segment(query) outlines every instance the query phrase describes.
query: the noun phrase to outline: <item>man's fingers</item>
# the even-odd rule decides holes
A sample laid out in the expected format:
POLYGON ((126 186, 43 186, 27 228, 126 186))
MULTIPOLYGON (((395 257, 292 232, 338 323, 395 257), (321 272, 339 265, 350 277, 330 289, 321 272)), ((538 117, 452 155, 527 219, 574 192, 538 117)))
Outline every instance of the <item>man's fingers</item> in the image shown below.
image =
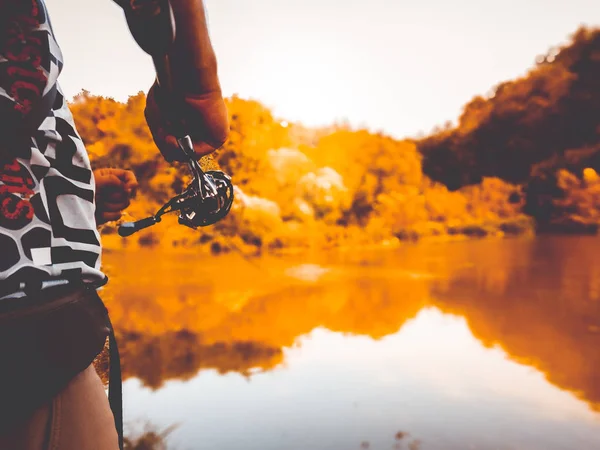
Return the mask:
POLYGON ((187 157, 181 148, 180 148, 176 137, 172 135, 166 135, 164 140, 165 144, 162 150, 163 155, 168 162, 176 161, 183 162, 187 161, 187 157))
POLYGON ((131 195, 139 185, 134 173, 128 170, 121 170, 117 175, 124 185, 125 190, 131 195))
POLYGON ((109 173, 105 173, 100 176, 96 176, 96 185, 97 191, 111 189, 117 189, 122 187, 123 183, 115 174, 109 173))
POLYGON ((137 185, 137 180, 134 173, 130 170, 122 169, 111 169, 111 173, 112 171, 116 177, 117 176, 121 181, 127 185, 128 184, 133 184, 137 185))
POLYGON ((124 169, 111 169, 99 169, 95 172, 100 184, 101 183, 104 183, 104 180, 110 184, 116 183, 116 180, 120 180, 126 187, 131 188, 137 187, 138 183, 137 179, 132 171, 124 169))
POLYGON ((169 162, 175 160, 177 145, 176 141, 174 137, 169 138, 165 129, 165 125, 162 119, 159 107, 156 102, 155 95, 156 88, 154 84, 148 93, 146 100, 146 106, 144 110, 144 115, 154 141, 164 158, 169 162))
POLYGON ((110 172, 101 174, 97 177, 97 197, 100 199, 107 199, 110 201, 117 201, 124 197, 133 196, 138 185, 137 179, 135 177, 130 171, 115 169, 111 169, 110 172))

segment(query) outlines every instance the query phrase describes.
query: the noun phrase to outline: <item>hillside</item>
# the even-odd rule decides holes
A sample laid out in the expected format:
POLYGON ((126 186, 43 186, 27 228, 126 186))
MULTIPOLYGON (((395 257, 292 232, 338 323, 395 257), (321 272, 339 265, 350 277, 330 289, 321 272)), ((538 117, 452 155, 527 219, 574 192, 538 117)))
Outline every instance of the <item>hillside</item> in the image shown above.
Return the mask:
POLYGON ((598 211, 599 192, 594 173, 587 169, 600 170, 600 29, 581 28, 572 37, 568 45, 550 49, 524 77, 499 84, 488 98, 476 97, 466 104, 456 127, 444 130, 420 140, 417 144, 423 156, 423 170, 426 175, 454 190, 464 186, 478 183, 485 177, 497 177, 511 183, 524 185, 526 197, 525 212, 534 217, 540 231, 594 231, 600 218, 598 211))

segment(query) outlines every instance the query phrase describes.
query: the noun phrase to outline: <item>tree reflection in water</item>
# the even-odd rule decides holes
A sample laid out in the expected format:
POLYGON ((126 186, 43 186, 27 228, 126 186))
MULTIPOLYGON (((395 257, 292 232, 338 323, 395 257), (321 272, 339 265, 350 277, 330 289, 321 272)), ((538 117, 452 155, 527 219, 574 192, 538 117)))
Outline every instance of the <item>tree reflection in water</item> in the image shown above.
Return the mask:
MULTIPOLYGON (((474 336, 486 347, 499 346, 515 361, 538 369, 558 388, 572 392, 596 410, 600 409, 600 263, 595 254, 596 238, 538 238, 408 246, 394 252, 322 257, 317 262, 332 269, 313 283, 283 277, 284 269, 291 264, 284 260, 266 264, 262 278, 243 261, 227 257, 214 258, 207 264, 165 256, 158 264, 156 257, 142 251, 126 255, 115 253, 105 255, 111 282, 103 294, 109 307, 118 335, 123 362, 124 378, 138 377, 145 386, 158 390, 167 379, 189 380, 202 370, 211 369, 223 374, 234 371, 250 378, 255 371, 272 371, 285 364, 285 350, 296 346, 299 338, 318 328, 377 339, 396 333, 424 308, 434 306, 443 312, 460 315, 465 318, 474 336), (189 267, 202 267, 195 272, 189 267), (111 275, 112 267, 119 271, 111 275)), ((98 366, 101 373, 107 366, 101 359, 98 366)))

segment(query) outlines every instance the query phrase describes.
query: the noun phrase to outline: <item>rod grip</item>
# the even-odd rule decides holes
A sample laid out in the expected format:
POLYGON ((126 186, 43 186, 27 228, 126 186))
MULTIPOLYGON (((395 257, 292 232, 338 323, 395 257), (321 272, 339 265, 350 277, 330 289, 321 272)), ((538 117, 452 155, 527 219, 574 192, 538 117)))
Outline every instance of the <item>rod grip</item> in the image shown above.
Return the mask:
POLYGON ((133 222, 125 222, 120 225, 118 229, 118 233, 121 237, 125 237, 130 236, 135 233, 141 230, 149 227, 155 224, 159 221, 154 217, 150 217, 133 222))

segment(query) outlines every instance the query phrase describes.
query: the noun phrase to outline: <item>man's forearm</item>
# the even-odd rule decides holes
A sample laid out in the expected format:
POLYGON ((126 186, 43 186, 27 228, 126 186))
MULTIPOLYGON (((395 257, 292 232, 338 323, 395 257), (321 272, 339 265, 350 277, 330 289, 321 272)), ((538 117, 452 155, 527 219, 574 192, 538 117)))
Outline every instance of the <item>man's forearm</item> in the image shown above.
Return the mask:
POLYGON ((216 56, 209 35, 203 0, 170 0, 176 23, 176 38, 170 56, 170 62, 174 85, 178 90, 190 94, 205 94, 211 92, 220 92, 220 84, 218 78, 216 56))

